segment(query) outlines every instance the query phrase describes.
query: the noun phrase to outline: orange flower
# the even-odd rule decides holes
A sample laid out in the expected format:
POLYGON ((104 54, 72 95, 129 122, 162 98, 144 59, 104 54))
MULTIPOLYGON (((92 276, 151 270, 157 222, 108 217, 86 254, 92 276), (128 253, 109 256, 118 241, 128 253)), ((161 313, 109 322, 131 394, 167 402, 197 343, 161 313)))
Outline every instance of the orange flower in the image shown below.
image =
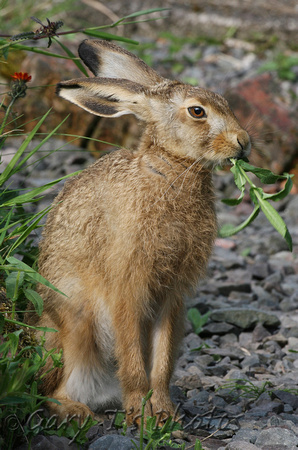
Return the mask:
POLYGON ((15 74, 11 76, 14 80, 18 80, 22 81, 26 83, 30 81, 32 77, 28 75, 28 73, 27 72, 23 73, 24 72, 18 72, 20 73, 15 72, 15 74))

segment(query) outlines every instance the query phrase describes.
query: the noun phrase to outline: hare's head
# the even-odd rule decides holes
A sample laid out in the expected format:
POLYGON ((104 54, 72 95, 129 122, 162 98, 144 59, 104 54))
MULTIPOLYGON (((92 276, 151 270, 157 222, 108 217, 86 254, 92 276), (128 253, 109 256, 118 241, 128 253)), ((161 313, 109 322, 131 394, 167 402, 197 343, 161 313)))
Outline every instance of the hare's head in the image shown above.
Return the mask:
POLYGON ((178 81, 173 81, 162 78, 141 60, 131 53, 109 42, 96 40, 84 40, 79 48, 79 56, 96 77, 76 79, 59 83, 57 89, 57 94, 94 114, 106 117, 116 117, 126 114, 133 114, 147 123, 146 133, 155 145, 166 149, 177 156, 190 157, 207 165, 214 165, 220 163, 229 158, 239 158, 247 156, 250 150, 250 140, 248 134, 239 124, 225 99, 220 95, 205 89, 191 86, 178 81))

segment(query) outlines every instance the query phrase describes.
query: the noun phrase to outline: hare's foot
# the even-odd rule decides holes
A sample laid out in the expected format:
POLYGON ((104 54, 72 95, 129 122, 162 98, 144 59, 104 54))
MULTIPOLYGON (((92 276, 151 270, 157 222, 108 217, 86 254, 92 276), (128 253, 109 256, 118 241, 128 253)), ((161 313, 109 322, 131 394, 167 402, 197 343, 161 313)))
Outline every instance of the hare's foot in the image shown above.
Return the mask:
MULTIPOLYGON (((136 393, 129 397, 125 403, 126 418, 126 422, 128 426, 135 425, 140 426, 141 421, 142 403, 142 399, 147 395, 140 393, 136 394, 136 393)), ((152 409, 150 401, 146 402, 144 415, 145 423, 147 417, 152 415, 152 409)))
POLYGON ((151 399, 152 410, 152 414, 157 417, 156 425, 162 426, 170 416, 173 420, 177 420, 177 408, 175 404, 171 400, 169 396, 164 393, 158 393, 153 392, 151 399))
POLYGON ((69 421, 73 419, 76 420, 79 424, 83 424, 88 417, 92 417, 93 419, 97 420, 96 414, 86 405, 80 402, 71 400, 71 399, 64 397, 56 397, 52 396, 56 399, 55 400, 59 401, 60 405, 53 402, 47 402, 46 407, 51 415, 59 416, 58 417, 60 423, 64 421, 69 421))

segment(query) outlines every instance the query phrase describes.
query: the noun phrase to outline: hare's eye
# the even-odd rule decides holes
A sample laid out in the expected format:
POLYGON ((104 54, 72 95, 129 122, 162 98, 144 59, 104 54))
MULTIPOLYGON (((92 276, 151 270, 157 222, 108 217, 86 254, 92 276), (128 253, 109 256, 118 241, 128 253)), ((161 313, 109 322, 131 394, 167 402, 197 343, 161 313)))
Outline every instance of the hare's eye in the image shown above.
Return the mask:
POLYGON ((202 107, 196 106, 192 107, 190 107, 189 106, 188 111, 192 117, 199 119, 205 117, 206 117, 205 111, 202 107))

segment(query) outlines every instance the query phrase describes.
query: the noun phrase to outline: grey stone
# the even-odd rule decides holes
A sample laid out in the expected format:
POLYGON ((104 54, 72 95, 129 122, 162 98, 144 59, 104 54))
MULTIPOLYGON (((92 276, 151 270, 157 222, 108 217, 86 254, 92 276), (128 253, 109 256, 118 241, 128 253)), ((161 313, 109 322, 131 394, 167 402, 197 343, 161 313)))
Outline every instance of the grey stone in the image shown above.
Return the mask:
MULTIPOLYGON (((194 404, 204 404, 208 403, 210 394, 209 393, 208 391, 204 390, 198 391, 198 390, 194 390, 192 391, 196 394, 190 397, 194 404), (196 391, 196 393, 194 392, 196 391)), ((189 395, 191 391, 188 391, 188 395, 189 395)))
POLYGON ((261 431, 256 440, 255 445, 264 450, 265 446, 269 449, 273 446, 275 446, 276 450, 283 448, 291 450, 298 445, 298 436, 294 432, 290 430, 285 428, 275 427, 270 427, 272 428, 265 429, 261 431))
POLYGON ((250 293, 251 291, 251 285, 249 282, 241 281, 234 281, 230 280, 230 281, 223 282, 217 286, 220 294, 227 296, 232 292, 234 291, 239 292, 250 293))
POLYGON ((296 293, 289 298, 285 298, 280 302, 279 306, 282 312, 288 312, 293 311, 297 309, 298 299, 298 294, 296 293))
POLYGON ((239 341, 239 345, 247 349, 251 346, 252 340, 252 333, 250 332, 241 332, 238 339, 239 341))
POLYGON ((261 342, 267 337, 271 336, 270 332, 260 323, 258 323, 254 329, 252 335, 252 342, 261 342))
POLYGON ((270 401, 263 401, 257 406, 252 406, 252 408, 250 411, 246 412, 245 416, 246 418, 250 417, 257 418, 255 419, 260 418, 268 416, 271 413, 279 414, 283 412, 284 408, 282 403, 276 401, 272 401, 268 400, 270 401))
POLYGON ((244 427, 242 427, 238 430, 233 438, 232 442, 235 441, 243 441, 245 442, 254 444, 256 441, 259 431, 258 427, 254 425, 254 421, 251 421, 249 425, 246 422, 244 427))
POLYGON ((264 286, 263 284, 264 289, 268 292, 270 292, 274 289, 279 290, 280 288, 280 286, 284 278, 281 272, 276 272, 268 276, 264 281, 264 286))
MULTIPOLYGON (((32 438, 31 445, 31 449, 34 450, 68 450, 66 449, 74 450, 78 448, 76 444, 71 442, 71 440, 64 437, 59 437, 55 435, 49 436, 38 435, 32 438)), ((17 450, 25 450, 28 448, 28 444, 17 447, 17 450)))
MULTIPOLYGON (((95 441, 89 446, 89 450, 116 450, 114 449, 121 450, 132 450, 134 447, 131 438, 125 436, 119 435, 106 435, 101 437, 95 441)), ((140 443, 136 441, 136 442, 139 447, 140 443)))
POLYGON ((235 345, 239 346, 238 345, 238 340, 236 334, 232 333, 228 333, 223 336, 220 337, 219 342, 221 347, 235 345))
POLYGON ((252 444, 245 441, 240 441, 236 440, 238 441, 233 441, 228 444, 225 448, 225 450, 257 450, 260 448, 252 444))
POLYGON ((258 280, 262 280, 268 277, 269 275, 269 266, 266 262, 260 261, 256 261, 254 265, 252 267, 252 273, 251 271, 253 278, 254 278, 258 280))
POLYGON ((288 296, 291 296, 298 292, 298 275, 289 275, 284 283, 281 283, 281 288, 284 294, 288 296))
POLYGON ((256 354, 255 354, 245 357, 241 363, 241 367, 244 368, 258 367, 260 364, 260 359, 258 355, 256 354))
POLYGON ((180 377, 175 381, 175 385, 184 389, 192 389, 201 388, 202 386, 201 377, 200 379, 199 375, 186 375, 181 377, 180 377))
POLYGON ((232 360, 243 359, 246 355, 246 354, 241 348, 234 346, 225 346, 227 347, 219 348, 207 349, 203 349, 203 352, 212 355, 217 356, 228 357, 232 360))
POLYGON ((203 330, 200 334, 203 336, 211 335, 215 334, 222 335, 230 332, 236 328, 231 324, 230 324, 223 322, 220 323, 216 322, 211 322, 204 326, 203 330))
POLYGON ((271 272, 277 272, 279 271, 283 276, 290 275, 295 273, 295 269, 292 262, 278 258, 274 258, 277 256, 275 254, 269 261, 269 267, 271 272))
POLYGON ((192 350, 196 348, 200 347, 203 342, 203 341, 199 336, 194 333, 191 333, 184 338, 184 342, 187 346, 188 348, 192 350))
POLYGON ((261 323, 267 326, 275 327, 279 325, 280 321, 276 315, 268 313, 264 311, 252 308, 225 308, 216 310, 211 313, 210 318, 215 321, 222 322, 227 322, 233 324, 238 327, 244 329, 250 328, 256 324, 261 323))
POLYGON ((277 398, 283 402, 288 404, 294 409, 298 408, 298 396, 289 392, 282 390, 276 390, 272 392, 272 394, 273 398, 277 398))
POLYGON ((205 372, 208 375, 212 375, 221 377, 223 376, 230 370, 231 366, 230 364, 222 364, 220 363, 215 365, 206 367, 205 372))

